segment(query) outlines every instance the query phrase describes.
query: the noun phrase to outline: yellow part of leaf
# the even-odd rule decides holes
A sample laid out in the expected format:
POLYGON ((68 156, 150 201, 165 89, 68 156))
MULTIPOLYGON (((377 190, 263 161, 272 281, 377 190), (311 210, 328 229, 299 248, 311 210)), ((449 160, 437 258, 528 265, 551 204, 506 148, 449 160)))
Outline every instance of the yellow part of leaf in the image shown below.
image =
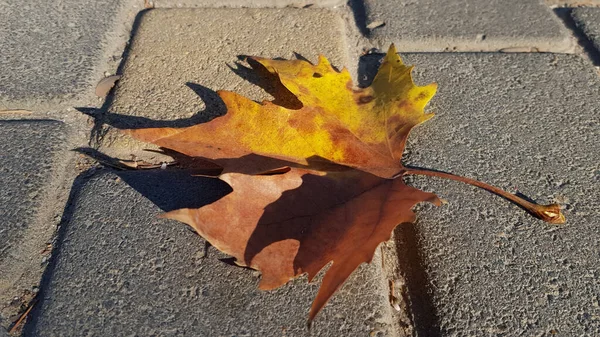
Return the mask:
POLYGON ((408 134, 414 126, 430 118, 433 114, 424 114, 423 108, 435 93, 436 84, 421 87, 414 84, 411 77, 411 68, 404 65, 392 44, 371 86, 363 89, 354 89, 349 72, 345 68, 340 72, 334 69, 326 58, 321 55, 317 66, 302 60, 287 61, 252 58, 278 77, 272 79, 279 82, 301 102, 301 108, 292 109, 270 102, 257 103, 237 94, 224 91, 218 92, 227 107, 227 114, 210 122, 180 129, 165 128, 129 130, 130 134, 142 140, 192 156, 199 156, 211 159, 234 158, 252 154, 270 157, 310 166, 310 159, 321 158, 331 162, 359 169, 386 178, 395 177, 403 168, 400 161, 408 134))
POLYGON ((350 74, 345 67, 338 73, 324 56, 320 55, 318 64, 314 65, 302 60, 289 61, 253 58, 271 72, 277 74, 282 84, 300 100, 304 106, 320 106, 326 115, 338 117, 339 121, 362 141, 368 144, 379 145, 384 144, 395 159, 401 159, 404 140, 411 128, 431 118, 434 114, 424 114, 424 108, 436 92, 437 84, 433 83, 425 86, 418 86, 414 84, 411 74, 413 67, 405 66, 392 43, 371 85, 367 88, 354 90, 350 74))

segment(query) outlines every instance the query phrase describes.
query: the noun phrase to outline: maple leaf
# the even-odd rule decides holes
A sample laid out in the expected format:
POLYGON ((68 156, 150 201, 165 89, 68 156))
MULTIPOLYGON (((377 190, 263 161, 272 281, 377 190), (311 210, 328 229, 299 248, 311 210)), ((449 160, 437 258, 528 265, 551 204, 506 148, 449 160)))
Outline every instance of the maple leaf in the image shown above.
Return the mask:
POLYGON ((198 209, 182 209, 165 213, 164 217, 178 220, 191 225, 200 235, 221 251, 236 258, 239 265, 248 266, 262 272, 259 288, 266 290, 275 288, 304 273, 308 273, 309 281, 332 260, 332 265, 327 271, 309 314, 310 321, 356 268, 363 262, 370 262, 375 250, 380 243, 389 239, 394 228, 401 223, 414 221, 415 215, 410 209, 418 202, 429 201, 440 206, 440 201, 435 195, 408 186, 400 179, 384 179, 359 170, 350 169, 346 171, 325 173, 300 169, 292 169, 285 174, 256 176, 236 173, 225 174, 220 177, 233 188, 233 192, 213 203, 198 209))
POLYGON ((424 108, 436 91, 437 85, 418 86, 413 83, 411 75, 412 68, 404 65, 392 44, 371 85, 366 88, 354 89, 348 69, 335 70, 326 58, 320 55, 317 66, 302 60, 273 60, 254 57, 248 60, 260 67, 264 77, 272 81, 270 88, 275 100, 257 103, 235 93, 223 91, 217 92, 227 107, 227 113, 206 123, 184 128, 159 128, 127 130, 134 137, 194 157, 202 157, 224 168, 220 177, 232 187, 233 192, 213 203, 198 209, 181 209, 166 213, 165 217, 185 222, 220 250, 235 257, 238 264, 261 270, 260 289, 273 289, 306 272, 310 280, 332 261, 309 313, 309 323, 333 294, 361 263, 370 261, 378 244, 389 239, 394 226, 415 220, 411 208, 417 203, 426 201, 439 205, 440 201, 436 195, 407 186, 401 177, 408 174, 420 174, 457 180, 480 187, 514 202, 536 217, 552 223, 561 223, 565 221, 558 205, 538 205, 478 181, 442 172, 405 167, 400 163, 407 136, 412 128, 434 116, 424 113, 424 108))
POLYGON ((235 93, 226 91, 217 91, 227 107, 227 114, 216 118, 210 122, 185 128, 160 128, 131 130, 130 134, 139 139, 189 155, 214 159, 235 158, 253 154, 276 158, 310 166, 308 159, 316 157, 335 163, 352 167, 389 179, 402 171, 402 165, 400 161, 410 128, 434 116, 423 112, 423 108, 435 93, 437 84, 420 87, 413 84, 411 76, 412 67, 405 66, 392 45, 371 86, 367 88, 352 90, 353 84, 349 71, 345 68, 340 72, 336 71, 324 56, 320 56, 318 65, 314 65, 302 60, 286 61, 251 58, 277 75, 283 86, 299 100, 302 106, 298 109, 292 109, 266 101, 259 104, 235 93))

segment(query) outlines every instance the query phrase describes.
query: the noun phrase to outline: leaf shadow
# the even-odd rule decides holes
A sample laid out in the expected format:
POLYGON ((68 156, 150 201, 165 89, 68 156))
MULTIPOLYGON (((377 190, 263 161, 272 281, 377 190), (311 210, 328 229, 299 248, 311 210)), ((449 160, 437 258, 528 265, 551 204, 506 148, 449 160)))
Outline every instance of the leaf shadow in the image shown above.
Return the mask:
POLYGON ((359 59, 357 74, 358 72, 358 87, 364 88, 369 86, 373 80, 385 55, 386 54, 380 53, 370 53, 361 56, 359 59))
POLYGON ((113 169, 113 173, 139 193, 148 199, 165 212, 183 208, 199 208, 214 202, 232 192, 231 186, 216 177, 198 176, 192 166, 181 169, 174 168, 164 169, 135 170, 126 168, 120 161, 92 148, 77 148, 72 151, 84 154, 113 169))
MULTIPOLYGON (((274 243, 290 239, 299 241, 299 249, 294 260, 294 269, 299 270, 302 265, 302 261, 306 261, 315 256, 309 245, 304 242, 308 234, 317 232, 320 228, 315 228, 312 221, 298 221, 298 219, 305 220, 325 205, 332 204, 327 198, 335 198, 335 194, 315 193, 312 187, 318 186, 322 188, 327 181, 318 176, 310 175, 304 175, 300 186, 294 189, 286 191, 274 202, 266 206, 262 215, 248 241, 244 255, 244 262, 250 262, 266 247, 274 243)), ((313 250, 323 245, 312 246, 313 250)))
MULTIPOLYGON (((242 61, 235 61, 235 67, 228 65, 229 69, 242 78, 251 83, 260 87, 274 98, 273 103, 292 110, 296 110, 302 108, 302 104, 295 95, 290 92, 281 82, 277 74, 273 74, 267 70, 264 66, 250 56, 244 55, 238 55, 238 59, 242 61), (248 66, 244 65, 243 61, 247 62, 248 66)), ((306 59, 297 53, 295 57, 299 57, 304 60, 306 59)))
MULTIPOLYGON (((207 122, 227 112, 227 107, 216 91, 197 83, 191 82, 186 82, 186 86, 195 92, 204 103, 206 108, 189 117, 172 120, 157 120, 143 116, 127 115, 108 111, 114 100, 114 87, 110 92, 101 108, 91 107, 76 107, 75 109, 84 114, 93 118, 94 122, 90 138, 94 144, 100 144, 108 131, 105 125, 119 129, 164 128, 183 128, 207 122)), ((276 74, 272 74, 261 64, 250 56, 238 55, 239 61, 235 62, 235 67, 228 64, 229 69, 242 78, 251 83, 260 87, 274 98, 273 103, 292 110, 302 109, 302 104, 295 95, 290 92, 281 82, 276 74)), ((124 64, 129 54, 128 48, 124 53, 123 61, 117 73, 121 73, 124 64)), ((296 58, 311 63, 304 57, 298 53, 294 53, 296 58)))
POLYGON ((419 236, 420 236, 418 226, 412 223, 406 223, 397 227, 394 231, 395 244, 397 256, 402 258, 397 259, 399 268, 404 277, 406 288, 406 295, 413 325, 417 336, 432 336, 434 337, 443 336, 440 325, 440 318, 433 300, 430 278, 426 272, 428 268, 422 252, 423 251, 419 236))
POLYGON ((172 120, 157 120, 146 117, 113 113, 102 108, 84 107, 76 107, 78 111, 93 118, 97 124, 105 124, 120 129, 158 128, 167 127, 177 128, 188 127, 193 125, 207 122, 215 116, 225 115, 226 109, 225 104, 215 91, 196 83, 188 82, 185 84, 198 95, 206 105, 206 109, 202 110, 190 117, 172 120), (210 114, 206 114, 202 112, 210 112, 210 114))

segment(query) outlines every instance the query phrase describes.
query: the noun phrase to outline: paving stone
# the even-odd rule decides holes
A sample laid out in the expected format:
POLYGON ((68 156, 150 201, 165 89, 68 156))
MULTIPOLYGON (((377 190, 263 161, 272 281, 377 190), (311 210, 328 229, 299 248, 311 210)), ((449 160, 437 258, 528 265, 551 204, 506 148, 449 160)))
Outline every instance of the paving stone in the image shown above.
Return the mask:
POLYGON ((91 1, 65 0, 60 2, 27 0, 0 0, 0 46, 2 46, 2 57, 0 57, 0 102, 55 99, 59 96, 67 99, 89 88, 93 69, 103 52, 106 33, 111 27, 119 6, 123 0, 105 0, 91 1))
MULTIPOLYGON (((541 203, 560 202, 565 206, 566 224, 561 226, 547 224, 528 215, 523 210, 492 194, 461 183, 434 178, 416 177, 408 181, 414 186, 437 193, 450 203, 441 207, 422 206, 418 211, 417 240, 422 252, 426 278, 422 282, 433 308, 415 319, 423 336, 527 335, 600 336, 600 212, 598 208, 600 182, 599 115, 600 79, 587 61, 576 55, 448 53, 443 54, 409 54, 404 57, 407 64, 416 64, 415 77, 420 85, 437 81, 440 87, 429 109, 436 112, 436 116, 414 130, 409 139, 405 162, 411 165, 441 170, 481 180, 511 192, 518 191, 541 203)), ((362 57, 360 74, 371 78, 380 56, 362 57)))
POLYGON ((56 223, 52 221, 54 216, 60 213, 65 205, 56 199, 57 183, 61 174, 57 172, 63 152, 66 129, 63 123, 50 120, 0 120, 0 212, 2 219, 0 226, 0 304, 0 331, 15 320, 20 303, 14 297, 20 298, 38 282, 43 268, 40 264, 42 257, 41 252, 54 232, 56 223))
MULTIPOLYGON (((268 57, 294 58, 294 52, 316 63, 318 53, 326 55, 335 66, 347 65, 344 43, 340 36, 343 30, 343 20, 331 11, 316 9, 157 9, 146 12, 141 19, 139 28, 131 46, 110 112, 124 116, 107 116, 107 122, 119 128, 161 126, 181 127, 197 123, 225 113, 224 105, 215 90, 227 90, 236 92, 258 101, 270 98, 268 94, 250 82, 257 79, 250 76, 245 65, 235 65, 243 55, 254 55, 268 57), (151 123, 147 118, 164 121, 159 123, 151 123)), ((104 137, 101 149, 107 153, 117 155, 134 153, 143 157, 143 153, 136 153, 145 146, 110 130, 104 137)))
POLYGON ((199 207, 215 200, 229 191, 225 183, 215 179, 191 176, 182 170, 162 170, 153 172, 100 172, 85 182, 72 201, 74 205, 70 221, 63 226, 54 260, 40 295, 41 302, 37 305, 25 331, 25 335, 40 336, 59 336, 92 335, 104 336, 129 335, 164 336, 366 336, 394 336, 386 320, 390 309, 378 265, 363 265, 339 291, 316 319, 310 332, 306 327, 307 312, 318 288, 318 283, 307 284, 305 276, 273 291, 258 291, 258 272, 229 265, 218 260, 227 257, 210 247, 205 257, 205 241, 185 225, 175 221, 156 218, 160 212, 183 207, 199 207))
POLYGON ((281 8, 288 7, 301 8, 312 7, 316 8, 321 7, 332 7, 344 5, 346 1, 342 0, 267 0, 153 0, 152 2, 155 8, 184 7, 210 7, 219 8, 223 7, 236 8, 281 8))
MULTIPOLYGON (((426 0, 418 1, 396 0, 381 1, 375 0, 365 0, 366 18, 364 23, 367 27, 385 23, 385 25, 371 30, 370 34, 374 44, 385 50, 390 43, 396 43, 399 50, 407 52, 438 51, 519 51, 523 52, 536 51, 548 51, 559 52, 572 51, 574 44, 563 24, 555 16, 550 9, 538 0, 490 0, 448 1, 426 0)), ((355 10, 361 11, 361 5, 354 5, 355 10)))
POLYGON ((572 11, 572 16, 576 24, 585 34, 593 44, 597 51, 600 52, 600 8, 577 8, 572 11))
POLYGON ((63 144, 65 129, 63 123, 49 120, 17 120, 13 121, 3 120, 0 124, 0 142, 2 146, 0 152, 0 202, 3 218, 0 228, 0 267, 5 259, 18 257, 12 256, 13 250, 19 243, 23 233, 29 227, 35 216, 44 194, 44 187, 48 185, 53 164, 53 157, 63 144))

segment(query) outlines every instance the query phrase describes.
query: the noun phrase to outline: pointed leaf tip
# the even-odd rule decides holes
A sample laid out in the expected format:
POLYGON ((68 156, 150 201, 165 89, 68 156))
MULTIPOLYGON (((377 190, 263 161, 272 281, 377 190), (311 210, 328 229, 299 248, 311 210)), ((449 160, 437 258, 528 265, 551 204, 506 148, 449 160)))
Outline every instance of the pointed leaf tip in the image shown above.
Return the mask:
POLYGON ((402 65, 404 63, 403 62, 397 51, 397 50, 394 44, 392 43, 389 48, 384 59, 384 63, 387 62, 391 63, 393 62, 397 62, 402 65))
POLYGON ((387 53, 388 55, 391 54, 397 54, 397 50, 394 43, 391 43, 387 53))

